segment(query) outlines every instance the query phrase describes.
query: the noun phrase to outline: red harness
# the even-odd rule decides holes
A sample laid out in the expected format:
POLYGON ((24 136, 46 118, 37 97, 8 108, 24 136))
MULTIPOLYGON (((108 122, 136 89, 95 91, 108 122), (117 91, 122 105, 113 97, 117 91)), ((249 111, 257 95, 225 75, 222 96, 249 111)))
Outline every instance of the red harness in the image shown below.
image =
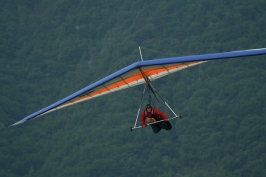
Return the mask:
MULTIPOLYGON (((157 121, 161 119, 159 116, 154 115, 154 111, 152 108, 151 112, 151 116, 148 118, 153 118, 157 121)), ((145 112, 145 117, 149 117, 148 116, 147 110, 143 111, 145 112)))
MULTIPOLYGON (((151 113, 151 117, 155 117, 153 110, 152 108, 151 113)), ((145 112, 145 117, 147 117, 148 113, 147 114, 147 110, 143 111, 145 112)))

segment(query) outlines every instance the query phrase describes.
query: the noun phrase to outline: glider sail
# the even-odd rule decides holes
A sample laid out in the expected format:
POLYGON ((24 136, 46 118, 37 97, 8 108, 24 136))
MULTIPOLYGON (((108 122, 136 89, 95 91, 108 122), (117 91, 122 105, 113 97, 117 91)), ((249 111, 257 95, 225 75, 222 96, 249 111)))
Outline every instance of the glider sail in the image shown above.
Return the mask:
POLYGON ((257 49, 237 51, 221 53, 199 55, 187 56, 179 57, 167 58, 152 60, 140 61, 132 64, 102 79, 80 90, 57 102, 34 113, 15 123, 11 126, 17 125, 25 122, 31 119, 39 117, 43 115, 59 109, 97 97, 114 92, 136 86, 142 84, 146 83, 144 77, 148 77, 152 81, 162 77, 187 68, 212 60, 233 58, 250 56, 261 55, 266 55, 266 48, 260 48, 262 49, 257 49))

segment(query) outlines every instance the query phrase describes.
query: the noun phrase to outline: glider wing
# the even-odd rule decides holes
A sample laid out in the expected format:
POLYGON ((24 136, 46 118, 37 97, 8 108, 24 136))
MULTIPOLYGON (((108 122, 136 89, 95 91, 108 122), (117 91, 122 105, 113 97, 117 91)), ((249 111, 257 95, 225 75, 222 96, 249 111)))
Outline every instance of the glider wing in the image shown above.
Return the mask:
POLYGON ((138 85, 145 83, 144 77, 148 77, 152 81, 164 76, 168 75, 186 68, 200 64, 206 62, 210 60, 223 59, 242 57, 260 55, 266 54, 266 48, 260 48, 262 49, 257 49, 237 51, 221 53, 199 55, 187 56, 179 57, 167 58, 152 60, 140 61, 132 64, 102 79, 76 92, 57 102, 34 113, 15 123, 11 126, 17 125, 25 122, 31 119, 36 118, 48 113, 77 103, 107 94, 138 85))

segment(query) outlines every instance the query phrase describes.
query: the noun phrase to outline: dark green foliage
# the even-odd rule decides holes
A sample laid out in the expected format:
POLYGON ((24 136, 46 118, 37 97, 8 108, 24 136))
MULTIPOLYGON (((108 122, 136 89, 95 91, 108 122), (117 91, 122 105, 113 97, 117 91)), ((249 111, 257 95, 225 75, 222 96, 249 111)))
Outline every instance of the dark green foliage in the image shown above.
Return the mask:
MULTIPOLYGON (((176 112, 181 112, 184 118, 172 121, 173 129, 169 132, 163 131, 155 135, 150 128, 128 131, 134 123, 143 87, 139 86, 95 99, 57 111, 15 127, 7 126, 36 111, 140 59, 137 48, 142 45, 144 60, 150 59, 186 55, 220 52, 265 47, 266 41, 266 0, 245 1, 211 0, 188 1, 182 0, 124 1, 118 0, 82 1, 51 1, 1 0, 0 5, 0 69, 1 75, 0 106, 0 176, 13 177, 82 176, 119 176, 123 177, 144 176, 172 176, 199 177, 204 176, 231 177, 266 176, 266 120, 264 115, 266 111, 265 56, 242 58, 210 62, 184 70, 154 82, 154 85, 176 112)), ((166 112, 170 118, 172 113, 162 104, 156 103, 156 107, 166 112)), ((145 102, 149 99, 146 95, 145 102)))

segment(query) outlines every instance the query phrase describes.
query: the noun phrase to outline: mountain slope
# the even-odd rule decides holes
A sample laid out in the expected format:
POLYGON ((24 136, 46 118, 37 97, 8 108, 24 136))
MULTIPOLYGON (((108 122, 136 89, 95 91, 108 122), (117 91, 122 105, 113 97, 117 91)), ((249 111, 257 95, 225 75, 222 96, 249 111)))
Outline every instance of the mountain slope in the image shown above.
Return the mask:
MULTIPOLYGON (((196 1, 171 0, 167 1, 99 1, 95 2, 81 1, 73 3, 72 1, 39 1, 34 2, 22 1, 1 1, 1 37, 0 54, 1 70, 1 109, 0 128, 1 133, 0 148, 0 176, 159 176, 265 176, 264 164, 266 159, 265 148, 266 123, 264 118, 266 91, 264 82, 266 65, 265 56, 251 57, 222 61, 209 62, 182 71, 154 82, 154 85, 176 112, 181 112, 184 118, 172 121, 173 128, 170 132, 163 131, 158 134, 153 134, 149 127, 130 132, 129 127, 134 124, 142 90, 141 86, 112 94, 57 111, 16 127, 6 128, 12 123, 72 93, 109 74, 139 59, 137 47, 142 45, 144 59, 218 52, 265 47, 266 41, 265 2, 260 0, 243 2, 239 0, 233 2, 222 0, 213 2, 208 0, 196 1)), ((163 104, 155 103, 158 108, 170 114, 163 104)))

